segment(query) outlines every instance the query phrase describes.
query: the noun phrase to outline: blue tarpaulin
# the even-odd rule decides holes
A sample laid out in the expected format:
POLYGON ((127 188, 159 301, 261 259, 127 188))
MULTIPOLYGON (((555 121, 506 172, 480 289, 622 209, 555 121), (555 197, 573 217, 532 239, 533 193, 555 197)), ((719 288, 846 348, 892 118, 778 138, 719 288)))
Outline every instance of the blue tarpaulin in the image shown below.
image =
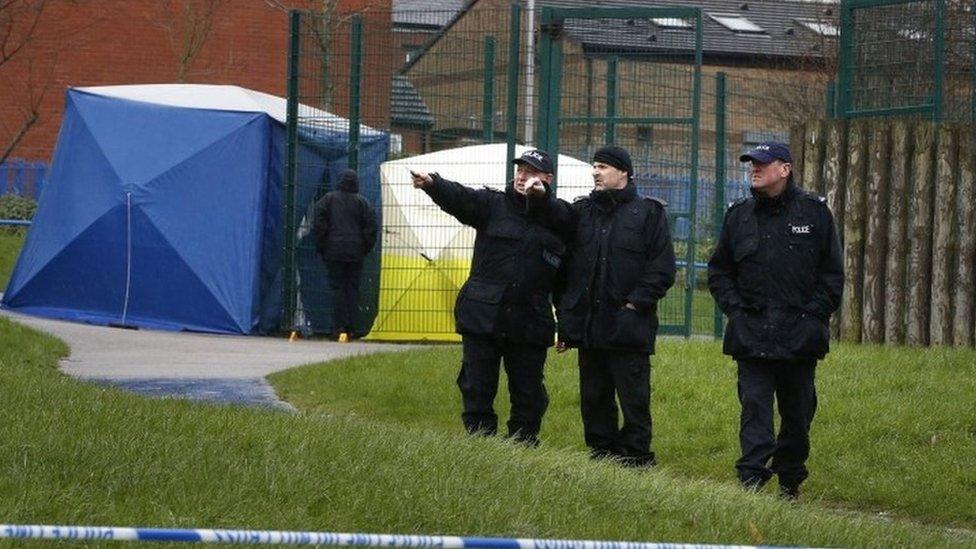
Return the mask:
MULTIPOLYGON (((40 197, 35 217, 3 298, 2 306, 31 314, 101 324, 115 324, 160 329, 250 334, 275 330, 281 319, 283 234, 283 179, 285 156, 284 99, 231 86, 160 85, 69 89, 63 121, 48 181, 40 197)), ((347 165, 348 121, 322 112, 336 124, 301 127, 303 146, 299 153, 305 181, 333 182, 347 165)), ((369 128, 361 133, 359 170, 363 194, 379 209, 379 165, 386 157, 389 135, 369 128)), ((326 275, 315 257, 305 257, 302 286, 322 293, 326 275)), ((298 188, 295 211, 305 212, 320 189, 313 185, 298 188)), ((313 318, 306 321, 324 327, 328 319, 313 318)))

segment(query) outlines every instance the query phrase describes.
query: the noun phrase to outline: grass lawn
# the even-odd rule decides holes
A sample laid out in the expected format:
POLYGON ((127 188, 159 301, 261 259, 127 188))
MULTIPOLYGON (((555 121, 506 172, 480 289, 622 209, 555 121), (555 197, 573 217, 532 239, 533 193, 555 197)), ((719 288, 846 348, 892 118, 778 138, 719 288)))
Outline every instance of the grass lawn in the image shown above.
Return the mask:
POLYGON ((0 293, 2 293, 6 287, 10 275, 24 241, 26 232, 22 229, 0 228, 0 293))
MULTIPOLYGON (((976 354, 973 350, 926 350, 840 345, 818 369, 819 409, 812 431, 811 477, 804 487, 802 508, 824 507, 976 530, 976 354)), ((734 363, 720 354, 719 342, 663 339, 652 364, 654 443, 663 476, 680 479, 681 487, 703 481, 732 501, 739 501, 723 490, 736 486, 732 465, 738 454, 734 363)), ((288 371, 270 378, 281 396, 304 410, 346 417, 365 417, 409 429, 421 429, 463 437, 459 419, 460 402, 454 380, 460 361, 459 347, 445 347, 402 354, 360 358, 288 371)), ((574 350, 561 356, 551 353, 546 372, 551 404, 543 425, 543 447, 572 456, 582 456, 585 450, 578 410, 578 386, 574 350)), ((502 422, 507 416, 507 395, 503 382, 497 402, 502 422)), ((793 538, 777 542, 812 543, 808 538, 793 538)), ((765 491, 775 493, 775 481, 765 491)))
MULTIPOLYGON (((168 400, 152 400, 69 379, 56 372, 55 361, 67 351, 59 342, 0 318, 0 515, 5 523, 34 523, 350 531, 507 536, 892 547, 976 546, 973 533, 865 513, 838 512, 815 505, 790 505, 767 496, 743 494, 727 482, 689 479, 679 465, 641 473, 591 461, 574 448, 575 427, 568 362, 552 366, 554 410, 543 449, 533 450, 462 435, 450 419, 455 415, 449 392, 456 350, 449 348, 301 370, 276 379, 311 410, 296 414, 168 400), (311 385, 300 392, 288 383, 303 379, 311 385), (321 406, 322 397, 335 405, 321 406)), ((717 368, 715 395, 727 389, 728 372, 717 368)), ((662 446, 665 462, 676 463, 681 449, 662 446)), ((708 395, 698 395, 683 406, 701 408, 708 395)), ((677 436, 662 425, 662 441, 677 436)))

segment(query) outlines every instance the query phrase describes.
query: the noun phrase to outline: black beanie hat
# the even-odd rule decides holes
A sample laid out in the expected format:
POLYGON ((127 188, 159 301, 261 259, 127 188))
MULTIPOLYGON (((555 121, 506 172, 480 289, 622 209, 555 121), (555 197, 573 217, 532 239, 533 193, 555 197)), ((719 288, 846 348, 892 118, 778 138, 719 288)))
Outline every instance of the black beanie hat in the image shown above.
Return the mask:
POLYGON ((633 177, 634 173, 630 155, 626 150, 618 146, 608 145, 599 149, 594 153, 593 162, 600 162, 617 168, 628 173, 628 177, 633 177))
POLYGON ((340 190, 352 192, 358 192, 358 176, 355 170, 349 169, 345 169, 341 174, 337 188, 340 190))

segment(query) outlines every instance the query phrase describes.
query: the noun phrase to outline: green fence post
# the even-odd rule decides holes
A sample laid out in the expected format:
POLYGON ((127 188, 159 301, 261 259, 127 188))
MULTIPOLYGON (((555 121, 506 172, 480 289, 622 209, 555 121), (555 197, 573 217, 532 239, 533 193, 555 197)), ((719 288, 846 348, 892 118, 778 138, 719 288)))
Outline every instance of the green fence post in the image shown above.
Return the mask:
POLYGON ((697 284, 696 251, 697 199, 697 192, 699 173, 700 117, 701 75, 703 36, 701 9, 696 10, 695 64, 693 75, 691 146, 689 229, 689 236, 687 241, 686 262, 688 288, 685 298, 685 337, 690 337, 692 333, 693 308, 694 296, 697 284))
POLYGON ((836 84, 832 79, 826 84, 825 95, 826 100, 825 109, 826 117, 830 119, 836 118, 836 84))
POLYGON ((932 119, 938 122, 942 121, 944 113, 944 97, 945 53, 945 0, 936 0, 935 5, 935 25, 933 41, 934 53, 934 59, 933 108, 932 119))
POLYGON ((284 213, 283 294, 283 308, 280 326, 283 331, 295 330, 294 322, 297 292, 295 276, 295 252, 297 244, 297 235, 295 215, 295 209, 297 181, 297 138, 299 91, 300 28, 301 16, 299 11, 295 10, 290 12, 290 28, 288 58, 287 64, 288 68, 286 115, 287 158, 286 163, 284 213))
POLYGON ((350 49, 351 65, 350 69, 349 118, 348 167, 353 170, 358 170, 360 130, 361 81, 362 63, 362 41, 363 21, 361 15, 355 15, 352 19, 352 29, 350 49))
MULTIPOLYGON (((557 159, 559 138, 558 133, 561 97, 562 47, 560 36, 563 19, 555 15, 555 8, 543 5, 540 38, 540 58, 542 63, 540 81, 544 83, 540 89, 539 108, 537 122, 537 146, 548 153, 553 159, 557 159)), ((554 164, 554 171, 558 172, 558 159, 554 164)))
POLYGON ((853 58, 855 21, 854 20, 854 8, 845 3, 841 5, 840 32, 840 45, 838 49, 838 77, 835 102, 835 116, 842 118, 848 118, 853 106, 851 94, 852 90, 853 58))
POLYGON ((548 112, 550 107, 549 94, 551 88, 549 84, 553 70, 551 57, 554 41, 548 30, 553 18, 552 8, 543 6, 541 11, 538 55, 540 62, 540 68, 537 80, 543 84, 538 87, 538 100, 535 130, 536 134, 536 145, 539 149, 547 150, 548 138, 547 128, 548 112))
POLYGON ((493 104, 494 94, 495 40, 493 36, 486 36, 484 43, 484 78, 483 101, 483 142, 488 143, 492 143, 494 134, 493 123, 493 114, 494 108, 493 104))
POLYGON ((521 7, 516 1, 512 3, 510 13, 510 21, 507 78, 507 96, 506 105, 507 111, 506 142, 507 146, 506 163, 506 182, 511 180, 514 176, 514 167, 513 163, 518 127, 518 93, 520 60, 521 7))
MULTIPOLYGON (((716 130, 715 153, 715 188, 714 235, 717 243, 724 222, 725 202, 726 165, 726 104, 725 100, 726 88, 726 74, 718 71, 716 78, 715 126, 716 130)), ((717 339, 721 338, 724 332, 723 323, 723 315, 716 301, 714 308, 714 337, 717 339)))
POLYGON ((617 80, 618 56, 612 56, 607 59, 606 82, 606 114, 607 120, 605 130, 605 142, 609 145, 615 143, 615 127, 614 118, 616 117, 617 95, 617 80))

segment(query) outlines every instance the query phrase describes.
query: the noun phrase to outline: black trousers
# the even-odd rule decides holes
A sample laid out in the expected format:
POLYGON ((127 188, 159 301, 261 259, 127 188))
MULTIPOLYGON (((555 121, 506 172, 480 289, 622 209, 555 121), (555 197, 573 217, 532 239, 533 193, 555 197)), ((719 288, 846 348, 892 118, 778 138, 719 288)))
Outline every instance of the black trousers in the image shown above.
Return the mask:
POLYGON ((462 420, 467 432, 474 434, 495 435, 498 419, 493 406, 499 383, 500 364, 504 362, 511 402, 510 418, 507 424, 509 437, 534 445, 538 443, 538 436, 542 419, 549 402, 548 395, 543 382, 543 369, 547 351, 546 347, 511 343, 484 336, 465 335, 462 339, 463 356, 461 369, 457 379, 462 398, 462 420))
POLYGON ((650 448, 652 429, 650 406, 650 358, 648 353, 591 349, 579 349, 578 358, 580 377, 581 412, 583 421, 585 442, 595 457, 606 456, 619 458, 632 465, 645 465, 654 463, 654 455, 650 448), (618 417, 618 402, 624 420, 621 426, 618 417))
POLYGON ((343 332, 353 334, 358 313, 360 280, 363 267, 363 261, 341 261, 325 260, 328 271, 329 288, 332 294, 333 312, 332 334, 337 335, 343 332))
POLYGON ((809 431, 817 406, 817 400, 814 381, 816 360, 780 360, 746 359, 738 361, 738 395, 741 406, 740 427, 740 443, 742 455, 735 465, 740 482, 747 485, 763 485, 775 472, 779 477, 780 486, 798 487, 808 475, 805 463, 809 455, 810 447, 809 431), (781 422, 779 435, 774 438, 774 396, 779 410, 781 422))

